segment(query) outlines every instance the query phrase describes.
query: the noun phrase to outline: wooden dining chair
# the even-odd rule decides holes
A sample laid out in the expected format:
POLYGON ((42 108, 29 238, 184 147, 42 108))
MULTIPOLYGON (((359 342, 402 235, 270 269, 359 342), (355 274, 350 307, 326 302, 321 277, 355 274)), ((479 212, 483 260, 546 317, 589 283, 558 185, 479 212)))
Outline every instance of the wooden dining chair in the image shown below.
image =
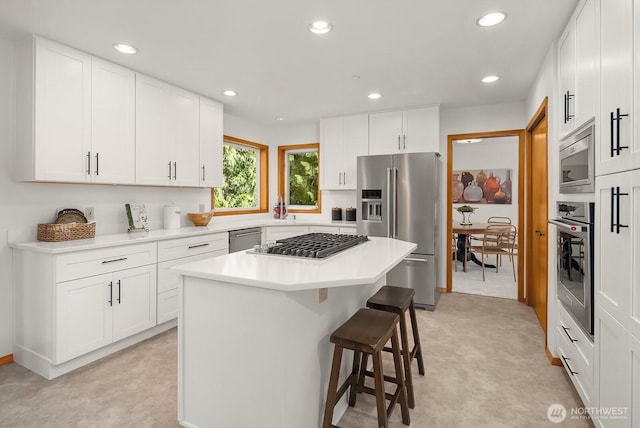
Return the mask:
MULTIPOLYGON (((482 240, 482 245, 471 245, 468 250, 479 255, 482 262, 483 281, 486 281, 485 272, 485 256, 494 255, 497 257, 504 255, 508 257, 512 264, 512 268, 514 277, 514 281, 516 281, 515 265, 514 260, 514 250, 517 233, 517 229, 513 224, 491 224, 486 227, 484 233, 482 240)), ((496 259, 496 272, 499 272, 499 263, 496 259)))
POLYGON ((457 262, 458 264, 457 255, 457 234, 453 232, 452 236, 451 247, 451 255, 453 259, 455 272, 456 271, 457 273, 457 262))
MULTIPOLYGON (((504 216, 492 216, 488 218, 487 223, 492 224, 512 224, 511 218, 504 216)), ((474 245, 481 245, 482 239, 483 241, 483 236, 479 235, 470 235, 470 240, 474 240, 478 242, 474 245)), ((496 262, 501 265, 501 261, 502 259, 500 255, 496 255, 496 262)))

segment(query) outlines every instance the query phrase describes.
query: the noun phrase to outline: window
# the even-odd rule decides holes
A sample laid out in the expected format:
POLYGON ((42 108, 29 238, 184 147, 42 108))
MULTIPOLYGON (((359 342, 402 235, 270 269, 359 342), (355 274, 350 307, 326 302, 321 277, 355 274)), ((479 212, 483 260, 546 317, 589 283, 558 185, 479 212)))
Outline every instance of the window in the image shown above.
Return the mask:
POLYGON ((268 146, 225 135, 223 149, 223 170, 224 184, 222 188, 212 188, 212 205, 215 209, 215 215, 226 215, 268 212, 268 146))
POLYGON ((321 193, 319 189, 319 143, 313 143, 278 147, 278 194, 283 196, 290 212, 321 213, 321 193))

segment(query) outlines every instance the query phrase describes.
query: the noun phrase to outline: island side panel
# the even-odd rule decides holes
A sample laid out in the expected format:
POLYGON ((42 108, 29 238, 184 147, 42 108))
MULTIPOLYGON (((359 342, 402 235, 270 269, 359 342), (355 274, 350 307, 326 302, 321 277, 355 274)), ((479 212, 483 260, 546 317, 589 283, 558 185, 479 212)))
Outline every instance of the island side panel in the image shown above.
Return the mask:
MULTIPOLYGON (((179 422, 185 427, 229 427, 294 428, 320 426, 327 390, 333 347, 329 341, 330 333, 366 303, 367 299, 383 285, 383 279, 376 283, 328 289, 328 299, 320 304, 317 289, 292 292, 284 292, 183 276, 179 321, 179 380, 179 422)), ((351 353, 345 351, 341 379, 345 378, 351 366, 351 353)), ((334 423, 339 420, 346 408, 346 395, 336 409, 334 423)))

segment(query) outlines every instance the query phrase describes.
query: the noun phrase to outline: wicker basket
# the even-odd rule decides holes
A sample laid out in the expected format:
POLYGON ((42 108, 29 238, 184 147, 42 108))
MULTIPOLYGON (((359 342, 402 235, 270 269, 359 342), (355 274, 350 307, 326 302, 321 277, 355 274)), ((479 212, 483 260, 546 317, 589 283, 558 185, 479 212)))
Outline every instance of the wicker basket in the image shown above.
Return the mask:
POLYGON ((90 223, 78 223, 56 224, 38 224, 37 233, 37 240, 40 241, 55 242, 71 240, 86 239, 95 237, 95 229, 96 225, 95 221, 90 223))

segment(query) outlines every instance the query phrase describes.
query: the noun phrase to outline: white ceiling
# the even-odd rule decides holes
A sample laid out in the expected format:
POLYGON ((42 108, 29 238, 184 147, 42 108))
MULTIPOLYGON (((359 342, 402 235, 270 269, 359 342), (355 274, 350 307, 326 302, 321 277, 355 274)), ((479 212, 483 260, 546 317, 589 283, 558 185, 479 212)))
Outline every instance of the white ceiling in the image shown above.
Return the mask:
POLYGON ((321 117, 439 103, 446 108, 524 100, 550 44, 558 38, 578 0, 210 0, 0 0, 0 37, 13 41, 32 33, 41 35, 222 101, 226 112, 266 125, 274 123, 277 116, 284 116, 287 123, 316 120, 321 117), (498 10, 508 13, 508 19, 494 28, 481 28, 474 23, 482 14, 498 10), (319 18, 330 21, 335 27, 331 33, 318 37, 307 30, 308 23, 319 18), (139 54, 126 57, 111 48, 114 42, 128 42, 139 48, 139 54), (479 80, 487 74, 501 75, 501 80, 488 86, 479 80), (228 87, 240 92, 236 98, 223 97, 220 92, 228 87), (371 91, 382 92, 383 99, 372 101, 366 96, 371 91))

